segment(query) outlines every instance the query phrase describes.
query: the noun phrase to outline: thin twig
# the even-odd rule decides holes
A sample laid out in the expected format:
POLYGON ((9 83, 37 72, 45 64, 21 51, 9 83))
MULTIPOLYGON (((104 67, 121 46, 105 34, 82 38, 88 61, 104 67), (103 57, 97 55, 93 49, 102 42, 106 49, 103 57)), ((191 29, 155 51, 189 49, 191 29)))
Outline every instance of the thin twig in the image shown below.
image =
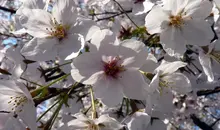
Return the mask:
MULTIPOLYGON (((135 28, 139 28, 139 27, 130 17, 126 12, 125 14, 130 21, 137 27, 135 28)), ((125 11, 121 5, 120 6, 120 2, 119 4, 116 0, 113 0, 119 7, 121 10, 121 12, 125 12, 125 11)))
POLYGON ((121 12, 119 13, 108 17, 100 18, 101 19, 97 18, 96 22, 102 21, 103 20, 107 20, 113 18, 117 16, 119 16, 123 14, 127 14, 125 12, 121 12))
POLYGON ((7 8, 2 6, 0 6, 0 10, 1 10, 12 13, 13 14, 17 13, 16 12, 16 10, 7 8))

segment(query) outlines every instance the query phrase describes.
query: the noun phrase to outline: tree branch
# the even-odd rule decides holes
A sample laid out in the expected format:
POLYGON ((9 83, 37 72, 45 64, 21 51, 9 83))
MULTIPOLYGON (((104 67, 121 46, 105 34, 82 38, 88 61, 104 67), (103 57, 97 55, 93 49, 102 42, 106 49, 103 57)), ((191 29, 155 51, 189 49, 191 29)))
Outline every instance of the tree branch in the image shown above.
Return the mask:
POLYGON ((199 119, 195 114, 191 114, 190 117, 193 121, 193 123, 199 127, 200 129, 205 130, 215 130, 213 128, 204 122, 199 119))
POLYGON ((203 90, 197 91, 197 96, 205 96, 213 94, 220 92, 220 88, 218 85, 215 89, 211 90, 203 90))
MULTIPOLYGON (((89 14, 90 16, 103 15, 112 14, 112 15, 121 13, 119 12, 109 12, 105 11, 107 12, 97 13, 93 13, 89 14)), ((125 10, 124 14, 125 13, 131 13, 133 11, 131 10, 125 10)))
MULTIPOLYGON (((140 28, 139 27, 130 17, 126 12, 125 14, 127 17, 133 24, 136 28, 140 28)), ((125 12, 125 11, 121 5, 120 3, 119 3, 115 0, 112 1, 115 2, 119 7, 121 12, 125 12)))
MULTIPOLYGON (((123 15, 121 14, 131 13, 133 11, 129 10, 131 11, 121 12, 108 17, 100 18, 101 19, 97 18, 96 22, 104 20, 107 20, 115 17, 118 16, 123 15)), ((96 14, 92 15, 95 16, 96 16, 96 14)))
POLYGON ((0 10, 1 10, 12 13, 13 14, 17 13, 16 12, 16 10, 11 9, 1 6, 0 5, 0 10))

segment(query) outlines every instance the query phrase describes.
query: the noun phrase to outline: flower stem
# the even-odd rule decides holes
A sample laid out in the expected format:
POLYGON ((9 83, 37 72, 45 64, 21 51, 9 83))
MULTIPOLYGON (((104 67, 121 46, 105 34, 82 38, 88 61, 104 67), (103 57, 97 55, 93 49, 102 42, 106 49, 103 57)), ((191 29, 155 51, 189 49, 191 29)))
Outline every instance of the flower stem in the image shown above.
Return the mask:
POLYGON ((57 66, 59 67, 72 63, 72 61, 71 61, 64 63, 60 65, 57 66))
MULTIPOLYGON (((48 121, 46 127, 45 125, 45 129, 51 130, 52 127, 60 111, 60 110, 65 102, 67 102, 68 98, 72 91, 75 87, 75 85, 76 87, 78 83, 77 82, 73 85, 72 86, 71 88, 64 97, 60 99, 57 103, 59 103, 59 104, 52 116, 48 121)), ((54 104, 53 106, 55 106, 54 104)))
POLYGON ((58 82, 59 81, 60 81, 66 78, 70 75, 70 73, 65 75, 64 75, 61 77, 53 81, 47 85, 45 86, 40 87, 40 88, 35 90, 31 92, 31 95, 39 95, 37 94, 41 93, 41 91, 45 89, 58 82))
POLYGON ((98 118, 96 116, 96 110, 94 96, 92 87, 90 87, 90 92, 92 105, 92 119, 98 118))
POLYGON ((40 121, 41 118, 48 112, 61 101, 61 99, 59 100, 47 109, 41 116, 37 118, 37 122, 40 121))
POLYGON ((65 75, 64 75, 61 77, 57 79, 45 86, 40 89, 42 89, 47 88, 61 80, 65 79, 66 78, 70 75, 70 73, 65 75))
POLYGON ((22 77, 19 78, 35 85, 40 86, 38 87, 43 87, 43 85, 41 85, 32 81, 26 79, 22 77))

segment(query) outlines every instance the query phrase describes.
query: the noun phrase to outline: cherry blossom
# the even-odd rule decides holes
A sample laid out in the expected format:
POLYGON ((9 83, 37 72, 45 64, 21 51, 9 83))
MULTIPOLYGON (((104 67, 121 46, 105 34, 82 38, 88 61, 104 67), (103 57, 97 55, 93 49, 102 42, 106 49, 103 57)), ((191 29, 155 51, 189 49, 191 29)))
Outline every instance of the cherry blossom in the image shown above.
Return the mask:
POLYGON ((29 92, 25 86, 20 82, 15 81, 11 80, 2 80, 0 84, 1 84, 0 91, 1 98, 0 99, 1 100, 0 105, 0 110, 3 111, 8 112, 12 114, 16 114, 14 115, 19 117, 26 126, 32 130, 36 130, 37 129, 36 120, 36 111, 33 100, 29 92))
POLYGON ((164 2, 164 6, 155 6, 146 17, 145 20, 145 25, 147 29, 147 31, 151 34, 160 33, 160 41, 163 45, 163 46, 167 53, 173 56, 175 55, 182 56, 186 49, 185 45, 188 44, 193 45, 197 45, 201 46, 206 45, 210 42, 213 37, 213 33, 209 25, 205 22, 205 18, 208 17, 211 12, 212 8, 212 3, 208 1, 204 0, 190 0, 192 1, 184 0, 166 0, 168 1, 164 2))
POLYGON ((29 34, 35 37, 21 49, 22 54, 30 59, 46 60, 55 58, 57 55, 65 59, 68 56, 72 54, 74 56, 67 59, 70 59, 76 57, 80 50, 82 46, 82 38, 78 35, 86 35, 85 28, 88 28, 93 25, 93 22, 79 17, 76 7, 75 2, 71 0, 57 0, 52 10, 51 14, 45 10, 37 9, 27 10, 25 15, 29 19, 20 19, 21 23, 26 29, 29 34), (43 19, 39 19, 40 16, 43 19))
POLYGON ((219 40, 219 14, 220 0, 214 0, 18 0, 22 3, 14 3, 13 0, 5 1, 0 8, 2 11, 0 35, 1 40, 0 53, 0 130, 7 130, 125 130, 175 130, 179 129, 190 130, 200 129, 204 130, 208 129, 217 130, 219 125, 219 106, 220 102, 219 89, 220 72, 219 65, 220 61, 219 40))
POLYGON ((148 86, 145 82, 143 77, 138 70, 144 63, 147 58, 147 55, 144 50, 144 44, 138 41, 134 40, 126 40, 122 42, 118 43, 118 39, 114 43, 109 43, 108 36, 106 36, 104 40, 100 43, 92 43, 93 46, 96 46, 97 51, 93 51, 88 53, 83 53, 73 61, 71 73, 73 79, 84 84, 92 85, 94 90, 95 96, 101 99, 102 102, 108 106, 113 106, 119 104, 122 100, 123 96, 134 99, 140 99, 138 100, 144 99, 144 95, 145 90, 144 88, 148 86))
POLYGON ((78 130, 86 129, 97 130, 109 130, 113 129, 115 130, 119 130, 123 128, 123 125, 122 125, 114 119, 110 117, 107 115, 102 115, 97 119, 93 119, 95 120, 90 119, 84 115, 80 113, 78 113, 74 115, 78 119, 75 119, 69 122, 65 125, 58 129, 61 130, 73 130, 71 129, 78 130))
POLYGON ((162 91, 164 86, 165 87, 171 88, 171 89, 180 93, 186 93, 191 91, 191 85, 189 79, 183 74, 176 72, 178 69, 187 65, 186 63, 180 61, 170 62, 166 61, 162 61, 161 65, 156 68, 155 71, 157 73, 152 80, 152 82, 150 86, 150 90, 151 89, 154 91, 156 88, 157 90, 160 85, 162 91), (154 86, 155 85, 157 86, 154 86))
POLYGON ((217 66, 214 64, 219 64, 219 52, 218 52, 220 48, 219 47, 219 42, 218 40, 212 43, 207 46, 205 46, 201 48, 199 48, 200 52, 199 50, 199 60, 201 65, 202 65, 204 72, 207 76, 207 80, 210 82, 213 82, 215 79, 214 75, 216 74, 213 73, 212 66, 217 66), (211 60, 215 61, 216 62, 211 62, 211 60))

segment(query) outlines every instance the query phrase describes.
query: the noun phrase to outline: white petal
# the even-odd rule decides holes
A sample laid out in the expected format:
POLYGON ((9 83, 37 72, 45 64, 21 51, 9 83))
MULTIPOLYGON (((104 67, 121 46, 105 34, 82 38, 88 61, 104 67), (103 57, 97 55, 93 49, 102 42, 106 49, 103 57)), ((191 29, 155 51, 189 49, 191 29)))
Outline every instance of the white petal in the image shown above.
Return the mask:
POLYGON ((160 77, 160 72, 158 72, 153 78, 151 81, 150 85, 149 83, 149 88, 147 88, 147 90, 150 94, 156 91, 159 87, 159 82, 160 78, 159 75, 160 77))
POLYGON ((184 67, 188 64, 187 63, 180 61, 169 62, 164 60, 163 60, 161 64, 155 71, 157 72, 161 71, 162 72, 161 75, 165 74, 169 74, 173 73, 179 69, 179 68, 184 67))
MULTIPOLYGON (((28 42, 24 44, 23 48, 21 49, 21 53, 24 53, 28 52, 33 51, 35 47, 36 47, 38 42, 37 43, 38 38, 34 38, 32 39, 28 42)), ((24 55, 25 54, 23 54, 23 55, 24 55)))
MULTIPOLYGON (((23 93, 23 92, 16 84, 13 80, 0 80, 0 87, 1 85, 0 90, 1 90, 0 93, 4 90, 5 91, 11 91, 23 93)), ((4 94, 8 94, 6 93, 1 93, 4 94)))
POLYGON ((27 59, 37 61, 35 60, 40 61, 44 61, 54 59, 57 55, 57 49, 59 49, 54 46, 58 43, 57 39, 53 38, 34 38, 21 49, 21 52, 27 59))
MULTIPOLYGON (((100 80, 93 85, 93 90, 96 97, 97 98, 101 98, 105 96, 105 95, 109 90, 108 91, 109 87, 111 89, 112 86, 116 84, 115 83, 114 79, 109 78, 111 77, 103 76, 100 80)), ((118 84, 117 86, 119 86, 118 84)))
POLYGON ((66 125, 68 124, 65 124, 63 125, 56 130, 70 130, 69 126, 66 125))
POLYGON ((160 40, 163 44, 164 42, 164 48, 165 50, 168 49, 168 48, 173 50, 174 52, 168 55, 174 56, 175 53, 180 53, 178 54, 183 55, 186 50, 185 44, 186 45, 187 43, 186 42, 187 38, 186 40, 182 35, 182 33, 180 29, 176 29, 175 27, 169 27, 169 28, 160 34, 160 40))
POLYGON ((34 9, 39 9, 37 8, 42 9, 43 9, 45 5, 46 4, 42 1, 44 0, 19 0, 23 2, 23 6, 27 8, 34 9))
POLYGON ((2 92, 4 93, 0 93, 1 98, 0 101, 1 102, 0 105, 0 110, 3 111, 7 111, 12 112, 13 110, 12 111, 13 104, 10 104, 8 103, 10 100, 11 95, 13 97, 15 96, 9 94, 13 94, 13 92, 9 93, 11 91, 5 91, 6 94, 5 95, 3 90, 2 92))
POLYGON ((11 32, 16 35, 19 35, 27 33, 26 29, 22 28, 21 29, 11 32))
POLYGON ((95 51, 97 50, 101 53, 105 55, 113 55, 111 56, 116 55, 114 56, 118 55, 119 48, 117 44, 116 46, 115 44, 117 40, 117 37, 116 36, 112 31, 105 29, 104 30, 98 31, 97 31, 95 35, 94 33, 92 40, 91 38, 91 43, 93 44, 90 44, 91 48, 91 51, 95 51))
POLYGON ((173 16, 174 15, 178 15, 178 13, 180 13, 185 7, 188 3, 189 0, 166 0, 164 4, 163 9, 167 10, 171 10, 173 16))
POLYGON ((101 115, 98 119, 98 124, 104 124, 105 128, 103 128, 107 130, 108 129, 113 129, 117 130, 122 128, 124 126, 122 125, 117 121, 113 118, 112 118, 107 115, 101 115))
POLYGON ((126 67, 133 67, 139 69, 145 62, 147 58, 147 54, 144 43, 141 42, 136 40, 131 39, 129 40, 124 40, 124 41, 120 43, 119 52, 118 52, 121 57, 122 57, 123 61, 122 65, 124 65, 126 67))
POLYGON ((68 123, 68 128, 71 130, 79 130, 86 129, 88 126, 89 125, 85 123, 78 119, 74 119, 76 120, 73 120, 69 122, 68 123))
POLYGON ((8 113, 0 113, 0 120, 1 120, 0 124, 0 128, 1 130, 5 127, 6 121, 7 123, 8 118, 10 118, 8 113))
POLYGON ((86 40, 90 40, 88 39, 91 38, 91 31, 95 31, 92 33, 94 33, 99 29, 95 26, 97 26, 95 22, 89 19, 85 19, 81 18, 82 19, 79 19, 77 24, 73 26, 72 27, 70 31, 70 32, 80 34, 85 37, 86 40), (91 28, 92 30, 89 29, 91 28))
POLYGON ((164 30, 163 29, 162 27, 161 29, 162 22, 170 20, 169 19, 169 15, 164 11, 163 11, 162 7, 158 6, 155 6, 148 14, 145 19, 145 25, 147 29, 147 30, 150 34, 159 33, 164 30))
MULTIPOLYGON (((85 45, 85 40, 83 36, 79 34, 78 35, 78 39, 76 43, 78 46, 81 45, 81 48, 77 51, 79 52, 73 52, 64 59, 65 60, 70 60, 78 56, 80 52, 84 49, 85 45)), ((75 47, 74 49, 76 49, 75 47)), ((75 46, 76 46, 76 45, 75 44, 75 46)))
POLYGON ((58 54, 60 57, 61 58, 67 60, 69 60, 74 58, 78 56, 79 52, 80 52, 81 46, 82 45, 80 39, 78 35, 70 34, 69 34, 67 38, 63 39, 62 40, 61 42, 56 45, 56 46, 58 49, 58 54), (69 56, 72 55, 71 57, 69 56), (68 59, 67 58, 68 56, 68 59))
MULTIPOLYGON (((91 40, 93 36, 96 32, 101 31, 99 27, 94 25, 90 27, 86 36, 85 39, 87 41, 91 40)), ((101 32, 101 34, 102 34, 102 33, 101 32)))
POLYGON ((185 13, 186 13, 186 17, 190 16, 191 17, 194 19, 204 20, 206 18, 211 14, 213 5, 210 1, 202 0, 197 0, 191 1, 189 0, 188 4, 187 5, 184 9, 185 13))
POLYGON ((12 70, 11 74, 16 77, 19 78, 20 78, 21 75, 24 71, 26 67, 26 64, 23 63, 24 58, 21 54, 20 52, 20 48, 14 48, 16 49, 12 48, 8 48, 10 49, 7 49, 6 54, 7 58, 11 60, 15 65, 12 69, 12 70))
POLYGON ((74 7, 76 6, 74 0, 56 0, 56 1, 53 7, 52 14, 55 18, 57 22, 63 25, 68 25, 72 26, 76 21, 77 17, 77 12, 75 8, 74 7))
MULTIPOLYGON (((104 44, 104 40, 101 44, 101 45, 98 51, 99 51, 99 53, 105 56, 120 56, 119 50, 119 46, 117 45, 112 44, 114 43, 105 42, 104 44)), ((108 37, 107 39, 111 38, 112 37, 108 37)))
POLYGON ((128 125, 128 129, 131 130, 142 130, 147 129, 147 127, 149 124, 151 120, 151 117, 146 113, 141 112, 137 112, 133 114, 132 117, 131 121, 126 125, 128 125))
POLYGON ((130 49, 136 52, 137 53, 141 52, 142 51, 143 51, 145 46, 143 42, 138 41, 134 39, 128 39, 130 40, 125 40, 120 43, 120 47, 125 47, 130 49))
POLYGON ((13 81, 15 82, 17 87, 21 90, 22 90, 23 95, 26 95, 24 96, 31 100, 33 100, 29 90, 28 90, 26 85, 21 81, 23 80, 16 80, 18 81, 13 81))
POLYGON ((169 87, 173 90, 178 92, 182 94, 187 94, 187 93, 192 91, 190 80, 183 74, 181 73, 174 73, 167 75, 162 78, 164 81, 168 82, 168 87, 169 87))
POLYGON ((120 78, 120 82, 123 86, 123 91, 126 97, 133 99, 142 100, 143 100, 147 97, 145 97, 146 93, 146 89, 144 88, 148 88, 148 84, 145 81, 143 77, 139 71, 135 69, 128 69, 126 70, 122 73, 120 78))
POLYGON ((199 54, 199 59, 200 63, 202 66, 204 72, 207 76, 209 82, 215 81, 214 80, 214 75, 212 69, 210 57, 207 55, 203 53, 205 52, 200 51, 199 54))
MULTIPOLYGON (((79 120, 85 122, 83 121, 88 121, 89 120, 87 116, 81 113, 77 113, 73 115, 75 116, 73 117, 75 117, 79 120)), ((73 123, 69 123, 67 124, 71 124, 73 123)))
POLYGON ((76 82, 81 82, 86 84, 90 84, 90 85, 95 83, 100 77, 101 76, 102 76, 104 72, 103 71, 103 64, 101 59, 100 54, 96 53, 84 53, 74 59, 72 66, 71 74, 74 80, 78 81, 76 82))
POLYGON ((157 61, 156 57, 153 56, 155 55, 149 54, 147 59, 149 59, 145 61, 145 64, 139 69, 145 72, 150 72, 151 73, 156 69, 158 65, 157 64, 156 65, 157 61))
POLYGON ((52 15, 46 11, 39 9, 26 9, 23 18, 21 18, 21 24, 26 28, 28 33, 33 36, 41 38, 46 37, 47 37, 51 34, 49 34, 47 29, 51 30, 50 29, 52 28, 53 29, 52 19, 52 15))
POLYGON ((90 50, 92 52, 97 52, 95 51, 99 50, 100 46, 104 44, 113 43, 116 37, 111 30, 105 29, 100 29, 102 30, 98 30, 94 32, 92 33, 94 33, 91 37, 91 44, 89 44, 90 50))
POLYGON ((5 125, 5 128, 2 130, 22 130, 26 129, 24 126, 18 119, 11 116, 12 117, 9 117, 5 125))
POLYGON ((34 105, 33 101, 28 101, 26 104, 25 102, 23 108, 22 106, 22 111, 17 113, 24 123, 26 125, 32 130, 37 130, 36 115, 36 109, 34 105))
POLYGON ((108 78, 103 78, 103 79, 97 82, 93 85, 94 87, 94 92, 95 96, 101 100, 105 105, 109 107, 113 107, 117 105, 121 102, 123 98, 122 88, 121 84, 115 79, 110 78, 112 77, 106 77, 108 78))
POLYGON ((152 0, 146 0, 143 2, 144 10, 143 12, 146 13, 152 9, 152 7, 156 4, 150 1, 152 0))
POLYGON ((202 20, 189 20, 191 21, 187 21, 184 25, 182 29, 183 29, 182 32, 183 32, 182 34, 184 38, 185 38, 187 42, 186 44, 195 45, 203 46, 208 45, 213 38, 214 36, 214 34, 209 24, 202 20))

